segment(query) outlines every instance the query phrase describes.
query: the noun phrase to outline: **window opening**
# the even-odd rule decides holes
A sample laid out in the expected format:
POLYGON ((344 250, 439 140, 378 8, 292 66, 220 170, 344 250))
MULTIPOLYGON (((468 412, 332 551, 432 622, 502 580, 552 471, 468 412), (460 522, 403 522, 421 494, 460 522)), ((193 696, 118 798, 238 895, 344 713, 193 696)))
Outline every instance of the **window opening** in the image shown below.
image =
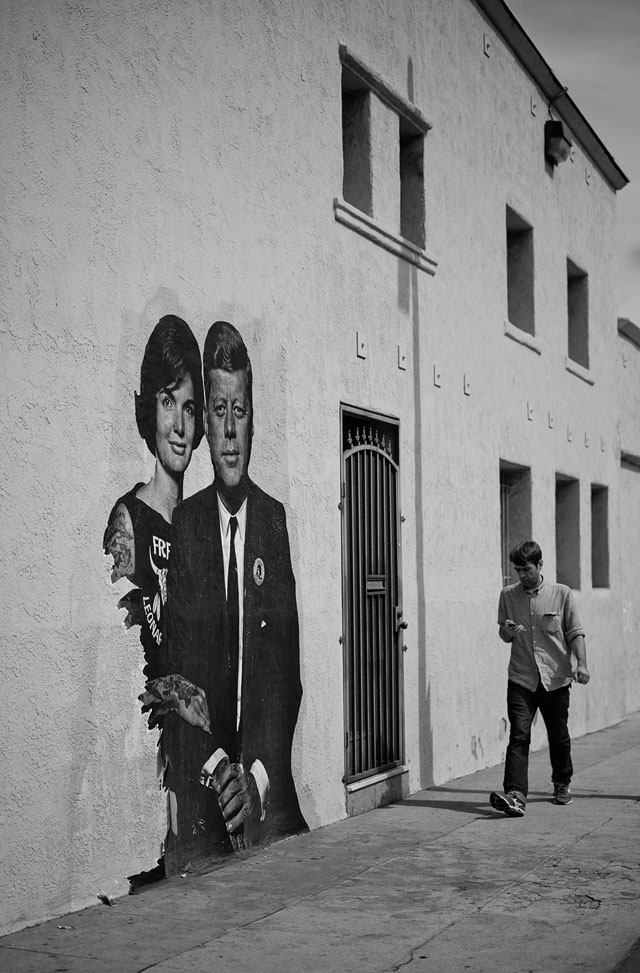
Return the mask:
POLYGON ((513 210, 507 205, 506 210, 507 283, 508 320, 515 327, 531 335, 535 335, 534 300, 534 265, 533 228, 513 210))
POLYGON ((579 480, 556 473, 555 497, 556 501, 555 521, 556 533, 556 575, 557 581, 576 589, 580 589, 580 501, 579 480))
POLYGON ((586 273, 575 265, 571 260, 567 258, 567 295, 568 317, 568 358, 585 368, 589 368, 588 315, 588 277, 586 273))
POLYGON ((518 543, 532 537, 531 507, 531 473, 530 468, 500 460, 500 498, 502 579, 503 587, 516 582, 517 578, 511 576, 512 567, 509 558, 509 552, 518 543))
POLYGON ((424 248, 426 240, 425 223, 424 153, 424 138, 416 135, 408 124, 403 125, 402 117, 400 123, 400 186, 401 198, 400 231, 401 235, 419 247, 424 248))
POLYGON ((609 542, 608 519, 608 487, 592 484, 591 489, 591 550, 592 586, 598 588, 609 588, 609 542))
POLYGON ((340 47, 342 69, 341 83, 342 103, 343 189, 343 200, 374 219, 386 225, 387 229, 423 250, 425 244, 424 137, 431 126, 417 108, 391 88, 350 53, 346 47, 340 47))
POLYGON ((373 212, 371 150, 371 93, 365 90, 350 90, 349 86, 345 87, 345 74, 349 79, 349 72, 343 67, 342 118, 343 162, 343 197, 345 201, 371 216, 373 212))

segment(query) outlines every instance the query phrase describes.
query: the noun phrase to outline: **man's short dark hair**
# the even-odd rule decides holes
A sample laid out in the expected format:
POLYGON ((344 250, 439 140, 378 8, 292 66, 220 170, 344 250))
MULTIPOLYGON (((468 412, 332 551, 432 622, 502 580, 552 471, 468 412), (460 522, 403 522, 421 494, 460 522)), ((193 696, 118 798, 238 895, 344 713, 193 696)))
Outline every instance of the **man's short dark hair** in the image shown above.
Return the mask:
POLYGON ((203 366, 205 393, 208 401, 210 385, 210 370, 219 369, 230 372, 245 370, 247 374, 247 392, 250 405, 252 411, 252 369, 246 346, 240 334, 234 326, 224 321, 217 321, 210 328, 206 337, 203 355, 203 366))
POLYGON ((195 426, 193 449, 197 448, 204 434, 203 415, 203 402, 204 398, 201 374, 201 357, 196 339, 187 323, 176 315, 166 315, 160 319, 149 337, 142 361, 140 379, 140 393, 135 395, 135 410, 138 429, 152 454, 156 454, 156 423, 157 393, 162 390, 173 391, 189 374, 194 388, 195 426))
POLYGON ((528 540, 520 543, 513 547, 509 554, 509 559, 512 564, 519 567, 525 567, 531 563, 537 566, 542 559, 542 552, 540 546, 534 540, 528 540))

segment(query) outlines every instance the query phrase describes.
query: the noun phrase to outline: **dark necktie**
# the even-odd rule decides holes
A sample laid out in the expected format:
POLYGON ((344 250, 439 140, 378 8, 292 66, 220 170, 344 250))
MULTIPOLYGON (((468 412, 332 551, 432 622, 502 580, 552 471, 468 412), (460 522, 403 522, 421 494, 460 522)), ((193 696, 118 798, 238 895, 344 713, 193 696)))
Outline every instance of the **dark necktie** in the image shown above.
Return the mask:
POLYGON ((239 655, 239 612, 238 577, 235 547, 235 538, 238 525, 236 517, 232 516, 229 521, 230 527, 230 545, 227 584, 227 606, 228 640, 230 667, 230 689, 234 718, 237 710, 238 667, 239 655))

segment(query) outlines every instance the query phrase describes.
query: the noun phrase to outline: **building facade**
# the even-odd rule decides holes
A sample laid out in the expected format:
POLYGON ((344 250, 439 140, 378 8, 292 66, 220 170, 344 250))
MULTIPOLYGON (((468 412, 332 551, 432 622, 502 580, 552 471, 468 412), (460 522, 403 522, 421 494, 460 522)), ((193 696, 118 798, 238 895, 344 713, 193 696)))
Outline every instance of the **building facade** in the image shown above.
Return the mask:
MULTIPOLYGON (((127 890, 127 877, 155 866, 167 831, 167 798, 157 776, 157 736, 140 713, 144 663, 139 640, 116 608, 129 583, 112 584, 101 537, 114 499, 153 472, 153 459, 135 429, 134 402, 146 340, 163 314, 186 319, 201 345, 214 320, 232 321, 244 337, 253 365, 254 434, 251 468, 259 485, 285 505, 296 589, 303 694, 290 760, 301 808, 311 828, 502 761, 506 744, 506 649, 497 636, 497 602, 509 544, 532 535, 542 545, 546 576, 574 587, 583 619, 593 681, 573 694, 571 722, 574 736, 608 726, 640 706, 640 615, 634 583, 640 567, 640 343, 634 323, 617 321, 613 276, 616 195, 627 179, 500 0, 256 2, 45 3, 9 1, 2 9, 3 333, 6 465, 2 509, 4 624, 2 636, 3 792, 0 799, 5 881, 2 933, 127 890), (572 147, 563 162, 547 158, 545 125, 559 121, 572 147)), ((211 483, 211 460, 204 440, 185 475, 185 496, 211 483)))

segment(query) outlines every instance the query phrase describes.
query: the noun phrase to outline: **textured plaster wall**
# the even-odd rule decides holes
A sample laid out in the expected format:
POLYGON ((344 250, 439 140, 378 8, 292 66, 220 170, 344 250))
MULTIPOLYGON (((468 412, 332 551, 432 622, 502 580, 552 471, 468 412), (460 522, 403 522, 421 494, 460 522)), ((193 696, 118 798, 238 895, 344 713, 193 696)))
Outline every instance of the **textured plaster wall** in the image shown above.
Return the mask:
MULTIPOLYGON (((2 511, 2 585, 6 607, 2 639, 3 787, 0 810, 3 835, 3 931, 91 902, 98 891, 126 892, 126 876, 156 863, 165 826, 164 799, 157 785, 154 735, 139 713, 143 658, 136 634, 125 632, 115 605, 126 587, 112 588, 100 540, 114 498, 151 473, 150 458, 135 429, 133 402, 145 340, 162 313, 183 315, 201 342, 214 319, 226 318, 240 327, 254 364, 255 435, 251 467, 255 480, 286 504, 299 599, 303 699, 292 759, 303 811, 312 828, 344 816, 341 609, 339 403, 397 416, 401 423, 402 577, 407 651, 404 656, 407 765, 411 790, 500 761, 505 749, 507 648, 497 639, 495 617, 500 578, 498 465, 500 458, 532 466, 533 532, 544 548, 547 574, 555 574, 553 482, 557 470, 581 478, 584 539, 588 537, 589 483, 610 485, 612 591, 591 593, 589 542, 583 540, 581 605, 589 633, 593 683, 574 694, 574 733, 612 723, 638 704, 619 673, 626 665, 638 671, 630 648, 639 631, 628 571, 617 514, 638 500, 634 473, 619 473, 616 394, 620 368, 610 279, 615 197, 595 170, 587 186, 583 152, 550 175, 541 157, 545 110, 528 111, 534 87, 496 37, 488 59, 481 38, 489 29, 470 2, 233 2, 14 2, 2 4, 3 258, 7 277, 1 301, 5 463, 2 511), (426 142, 427 254, 439 263, 432 278, 334 221, 332 202, 342 185, 340 62, 341 42, 434 122, 426 142), (536 326, 541 356, 506 337, 505 207, 508 203, 534 226, 536 326), (566 371, 565 275, 567 255, 590 273, 593 387, 566 371), (356 357, 356 329, 367 336, 367 358, 356 357), (398 369, 398 344, 407 355, 407 369, 398 369)), ((211 479, 205 442, 186 473, 187 495, 211 479)), ((385 182, 376 186, 386 219, 394 219, 397 196, 385 182)))
MULTIPOLYGON (((531 115, 530 101, 538 92, 491 30, 467 4, 460 5, 460 18, 447 19, 443 47, 454 51, 452 84, 440 85, 433 107, 423 106, 434 122, 430 166, 438 175, 429 240, 439 264, 429 308, 429 351, 442 376, 441 389, 430 386, 425 402, 436 462, 429 465, 424 507, 435 528, 425 591, 426 614, 433 622, 426 640, 426 695, 430 699, 434 779, 438 781, 501 759, 505 743, 505 672, 508 650, 496 637, 495 614, 500 578, 498 462, 501 458, 532 467, 533 533, 543 547, 546 577, 555 579, 555 473, 578 477, 581 484, 581 600, 594 679, 589 691, 573 693, 572 732, 586 732, 619 718, 628 706, 620 673, 624 658, 619 571, 612 571, 612 591, 592 593, 590 577, 590 482, 609 485, 614 503, 619 481, 616 450, 615 305, 611 287, 611 246, 614 230, 614 196, 577 145, 575 161, 548 172, 541 157, 546 109, 531 115), (505 208, 507 203, 533 226, 535 316, 539 355, 502 334, 506 310, 505 208), (589 272, 591 376, 594 386, 567 372, 566 256, 589 272), (491 57, 484 56, 482 40, 485 31, 491 39, 491 57), (470 396, 462 396, 463 374, 470 385, 470 396)), ((614 514, 611 520, 611 549, 619 549, 620 525, 614 514)), ((540 727, 534 744, 545 740, 540 727)))
MULTIPOLYGON (((114 895, 127 890, 126 876, 155 864, 165 831, 164 806, 156 783, 155 734, 146 731, 139 711, 142 659, 137 636, 124 630, 100 542, 112 500, 152 470, 134 425, 133 402, 144 344, 159 316, 170 311, 184 316, 202 341, 212 320, 226 317, 240 326, 254 360, 256 425, 252 470, 259 483, 286 503, 299 590, 305 694, 293 761, 305 813, 312 826, 343 816, 341 711, 342 670, 338 632, 327 632, 327 619, 339 617, 340 558, 335 526, 329 546, 324 528, 336 516, 338 485, 322 454, 328 430, 318 400, 332 401, 332 421, 337 423, 331 374, 318 377, 330 283, 323 273, 327 247, 316 235, 323 218, 334 233, 331 199, 339 180, 340 95, 331 94, 337 69, 337 40, 330 38, 331 78, 322 45, 311 60, 305 47, 314 27, 294 3, 256 12, 254 4, 138 4, 3 4, 3 163, 5 211, 3 242, 8 278, 3 298, 3 357, 8 465, 3 487, 3 586, 7 607, 3 636, 3 714, 6 721, 2 823, 12 842, 3 844, 3 930, 93 901, 99 889, 114 895), (318 159, 325 150, 321 119, 331 101, 332 175, 323 189, 317 185, 318 159)), ((209 481, 210 467, 204 445, 187 473, 188 494, 209 481)))
MULTIPOLYGON (((386 300, 395 288, 398 342, 407 341, 414 388, 412 417, 402 411, 403 443, 415 446, 414 456, 403 456, 403 561, 406 597, 417 599, 405 607, 407 738, 412 787, 444 780, 502 760, 506 743, 506 670, 508 650, 498 639, 495 621, 500 580, 499 460, 531 466, 533 534, 543 546, 546 577, 555 580, 555 473, 577 477, 581 492, 581 602, 594 680, 588 691, 575 691, 571 724, 577 735, 614 721, 640 703, 619 675, 630 666, 629 678, 636 685, 638 666, 630 657, 627 616, 637 617, 618 558, 623 534, 618 506, 621 483, 617 424, 619 407, 637 417, 634 401, 618 397, 615 297, 611 285, 611 244, 615 230, 615 195, 577 143, 574 160, 552 171, 543 161, 543 131, 547 113, 539 91, 473 6, 462 1, 453 8, 434 5, 421 18, 412 6, 404 7, 410 32, 404 60, 377 21, 354 20, 344 34, 362 59, 421 110, 434 124, 426 140, 427 253, 439 263, 434 279, 401 267, 395 276, 386 257, 379 266, 369 244, 355 239, 345 255, 356 281, 355 321, 370 322, 375 314, 385 332, 391 327, 386 300), (507 337, 505 208, 509 205, 533 226, 536 351, 507 337), (589 273, 590 384, 567 370, 566 257, 589 273), (591 590, 590 483, 606 485, 610 491, 611 590, 591 590), (365 260, 376 272, 361 285, 365 260), (484 34, 491 40, 490 57, 484 55, 484 34), (532 95, 539 106, 535 116, 530 110, 532 95)), ((373 376, 384 361, 376 348, 367 358, 365 370, 373 376)), ((374 385, 377 403, 384 402, 384 382, 374 385)), ((534 746, 544 743, 542 727, 536 728, 534 746)))
MULTIPOLYGON (((613 515, 621 526, 618 549, 614 552, 621 593, 621 618, 622 628, 621 649, 623 654, 620 672, 624 673, 623 684, 627 711, 635 711, 640 704, 640 674, 637 657, 637 648, 640 643, 640 612, 638 608, 637 577, 637 516, 640 509, 640 468, 634 467, 620 470, 619 486, 615 500, 616 508, 613 515)), ((618 337, 616 351, 614 378, 621 406, 619 417, 617 444, 619 449, 636 457, 640 455, 640 349, 625 338, 618 337)))

